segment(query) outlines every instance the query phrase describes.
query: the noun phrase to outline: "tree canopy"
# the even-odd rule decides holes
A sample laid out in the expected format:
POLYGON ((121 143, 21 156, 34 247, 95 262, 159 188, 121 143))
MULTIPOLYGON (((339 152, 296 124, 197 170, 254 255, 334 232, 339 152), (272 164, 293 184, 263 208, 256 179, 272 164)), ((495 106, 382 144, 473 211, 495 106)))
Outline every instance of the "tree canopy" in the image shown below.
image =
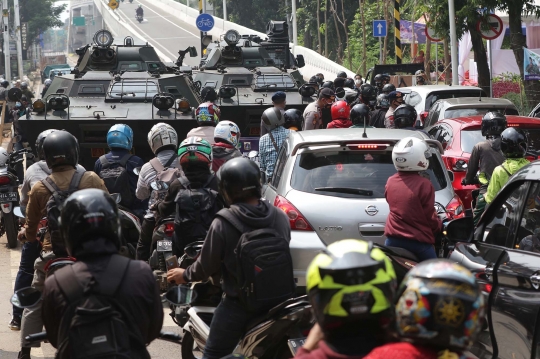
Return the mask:
MULTIPOLYGON (((40 33, 44 32, 48 29, 54 27, 61 27, 65 24, 60 19, 60 15, 66 9, 66 5, 56 5, 54 0, 19 0, 20 22, 28 22, 27 37, 27 41, 28 45, 33 44, 37 39, 40 33)), ((10 23, 14 17, 13 6, 13 0, 9 0, 10 10, 11 8, 10 23)))

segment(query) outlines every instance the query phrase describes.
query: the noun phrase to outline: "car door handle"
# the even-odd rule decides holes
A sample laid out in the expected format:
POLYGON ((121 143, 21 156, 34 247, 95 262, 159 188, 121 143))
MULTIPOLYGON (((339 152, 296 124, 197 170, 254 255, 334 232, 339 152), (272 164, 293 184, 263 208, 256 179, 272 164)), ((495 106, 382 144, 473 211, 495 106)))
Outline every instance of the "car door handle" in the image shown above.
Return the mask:
POLYGON ((540 287, 540 274, 536 273, 530 277, 530 279, 531 283, 534 288, 538 290, 540 287))

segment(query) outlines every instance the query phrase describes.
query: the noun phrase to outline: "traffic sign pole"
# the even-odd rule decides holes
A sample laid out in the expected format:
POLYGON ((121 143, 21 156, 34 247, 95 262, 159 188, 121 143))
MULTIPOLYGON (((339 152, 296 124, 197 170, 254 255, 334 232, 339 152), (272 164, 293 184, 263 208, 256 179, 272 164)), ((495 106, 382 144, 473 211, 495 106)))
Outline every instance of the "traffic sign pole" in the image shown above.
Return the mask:
POLYGON ((396 63, 401 65, 402 61, 401 41, 400 39, 400 0, 395 0, 394 5, 394 12, 395 24, 394 22, 395 30, 395 45, 396 63))
POLYGON ((458 67, 457 44, 457 40, 455 20, 455 7, 454 0, 448 0, 449 13, 450 31, 451 58, 452 78, 452 85, 459 85, 458 72, 458 67))

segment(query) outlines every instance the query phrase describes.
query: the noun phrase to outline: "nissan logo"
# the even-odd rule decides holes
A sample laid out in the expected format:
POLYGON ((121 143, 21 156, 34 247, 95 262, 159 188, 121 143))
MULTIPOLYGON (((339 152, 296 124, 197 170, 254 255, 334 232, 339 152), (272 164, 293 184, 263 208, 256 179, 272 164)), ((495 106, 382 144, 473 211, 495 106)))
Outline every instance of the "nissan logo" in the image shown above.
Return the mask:
POLYGON ((368 205, 365 210, 367 214, 371 216, 375 216, 379 211, 375 205, 368 205))

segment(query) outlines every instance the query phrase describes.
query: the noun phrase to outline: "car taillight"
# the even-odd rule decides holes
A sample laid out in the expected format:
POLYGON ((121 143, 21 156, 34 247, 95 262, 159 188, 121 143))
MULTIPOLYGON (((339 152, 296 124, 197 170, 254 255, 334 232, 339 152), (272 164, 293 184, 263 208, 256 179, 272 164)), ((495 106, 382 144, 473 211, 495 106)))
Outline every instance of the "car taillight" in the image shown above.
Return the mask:
POLYGON ((455 195, 445 208, 447 212, 451 218, 449 219, 454 219, 463 217, 465 213, 464 212, 464 207, 462 202, 460 198, 456 195, 455 195))
POLYGON ((346 146, 351 150, 385 150, 391 145, 387 144, 352 144, 346 146))
POLYGON ((444 160, 448 169, 458 172, 463 172, 467 171, 468 164, 468 160, 463 158, 455 157, 444 157, 444 160))
POLYGON ((168 222, 170 223, 165 223, 164 227, 164 231, 165 235, 170 236, 172 236, 174 233, 175 228, 174 227, 174 223, 168 222))
POLYGON ((274 205, 285 212, 289 219, 291 229, 294 230, 313 231, 312 227, 309 224, 305 218, 296 207, 293 206, 288 200, 283 197, 278 195, 275 199, 274 205))
POLYGON ((1 176, 0 179, 0 185, 2 185, 9 184, 10 182, 10 178, 6 176, 1 176))
POLYGON ((423 122, 425 121, 428 115, 428 112, 426 111, 424 111, 420 113, 420 118, 422 121, 423 122))

